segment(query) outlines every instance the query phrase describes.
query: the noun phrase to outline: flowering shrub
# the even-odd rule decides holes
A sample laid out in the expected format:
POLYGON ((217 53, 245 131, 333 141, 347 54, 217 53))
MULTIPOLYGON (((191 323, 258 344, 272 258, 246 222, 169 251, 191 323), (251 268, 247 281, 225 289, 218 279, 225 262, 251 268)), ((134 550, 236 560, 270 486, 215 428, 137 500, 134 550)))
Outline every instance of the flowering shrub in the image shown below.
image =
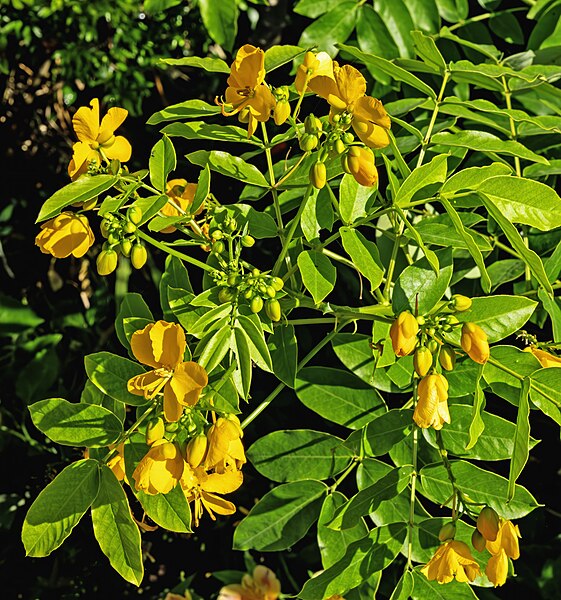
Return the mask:
MULTIPOLYGON (((235 528, 234 549, 273 552, 291 549, 315 524, 322 571, 299 583, 302 600, 370 597, 385 576, 397 582, 392 598, 430 598, 445 583, 457 598, 475 597, 474 586, 503 586, 519 554, 517 522, 539 505, 531 493, 516 483, 535 442, 529 433, 532 408, 561 423, 558 358, 548 351, 550 344, 527 336, 529 353, 506 341, 530 321, 542 323, 549 314, 557 331, 553 293, 561 268, 557 248, 544 262, 530 246, 530 231, 546 232, 561 225, 558 193, 540 180, 554 169, 540 149, 522 144, 530 134, 549 136, 561 130, 559 116, 535 116, 530 110, 537 97, 551 90, 549 66, 516 64, 481 45, 465 42, 484 62, 446 60, 432 38, 416 30, 411 37, 418 57, 407 68, 350 46, 339 45, 357 66, 335 62, 328 54, 287 45, 265 51, 246 43, 229 66, 220 59, 186 59, 186 64, 224 75, 224 92, 213 105, 192 99, 155 113, 149 123, 165 124, 144 171, 129 173, 130 142, 116 133, 127 111, 112 107, 101 121, 97 101, 77 111, 73 123, 78 140, 68 172, 74 181, 47 199, 40 212, 37 245, 57 258, 83 255, 94 242, 89 223, 96 221, 104 242, 97 256, 98 273, 109 276, 123 260, 143 269, 151 246, 168 254, 160 288, 162 315, 153 315, 140 294, 126 294, 114 327, 128 357, 100 352, 84 357, 88 381, 79 404, 52 397, 29 407, 35 426, 56 443, 85 447, 85 457, 66 467, 33 502, 23 526, 23 542, 29 556, 46 556, 61 545, 85 513, 91 509, 94 533, 110 564, 127 580, 140 585, 143 574, 140 530, 130 511, 140 508, 156 525, 181 534, 236 513, 236 506, 225 497, 244 486, 244 428, 267 410, 284 387, 317 416, 317 428, 280 430, 258 438, 247 450, 247 457, 258 472, 275 483, 235 528), (201 169, 196 184, 183 178, 172 138, 212 143, 220 149, 190 151, 186 159, 201 169), (382 72, 400 92, 387 104, 369 95, 361 64, 382 72), (499 249, 516 257, 519 295, 491 295, 508 278, 492 259, 499 249), (280 383, 258 406, 251 405, 253 369, 263 370, 280 383), (331 329, 304 357, 300 351, 301 329, 327 326, 331 329), (295 60, 296 77, 272 88, 269 74, 295 60), (221 197, 220 177, 234 179, 240 187, 236 200, 221 197), (503 399, 517 407, 516 423, 497 416, 495 408, 503 399), (487 461, 510 461, 508 479, 489 469, 487 461), (330 346, 344 368, 326 367, 322 356, 330 346), (267 247, 270 265, 256 267, 254 249, 267 247), (340 304, 335 284, 352 279, 345 304, 340 304), (226 151, 231 143, 248 149, 240 155, 226 151), (475 97, 482 87, 494 101, 475 97), (334 422, 343 438, 326 432, 334 422)), ((220 593, 222 598, 278 598, 281 584, 270 570, 259 564, 251 575, 229 582, 220 593)))

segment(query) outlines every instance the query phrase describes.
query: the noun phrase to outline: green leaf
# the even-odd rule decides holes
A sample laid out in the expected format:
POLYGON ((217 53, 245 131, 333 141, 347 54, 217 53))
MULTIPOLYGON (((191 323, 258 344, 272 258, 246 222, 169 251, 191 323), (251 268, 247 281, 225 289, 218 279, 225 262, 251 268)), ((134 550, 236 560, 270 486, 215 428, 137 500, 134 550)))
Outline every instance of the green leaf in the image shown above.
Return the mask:
POLYGON ((396 282, 392 300, 392 305, 395 315, 405 310, 410 310, 413 314, 418 307, 418 314, 423 315, 429 312, 443 296, 449 286, 453 271, 452 255, 450 251, 446 250, 438 252, 437 256, 441 266, 437 275, 429 264, 426 258, 422 258, 403 270, 396 282))
POLYGON ((539 182, 519 177, 500 176, 487 179, 478 187, 478 191, 484 194, 511 223, 521 223, 545 231, 561 226, 561 213, 559 209, 561 198, 551 187, 539 182))
POLYGON ((107 352, 101 352, 88 355, 84 358, 86 372, 90 380, 103 392, 112 398, 126 404, 138 406, 145 404, 148 401, 142 396, 133 395, 127 391, 127 382, 133 377, 145 372, 142 366, 125 358, 117 356, 107 352))
POLYGON ((334 288, 337 274, 336 269, 331 262, 329 258, 319 251, 306 251, 301 252, 298 256, 297 262, 302 278, 303 283, 312 296, 315 303, 319 304, 334 288))
POLYGON ((129 292, 125 294, 121 303, 115 322, 115 331, 120 342, 125 348, 130 349, 129 339, 125 332, 123 324, 124 319, 133 317, 143 319, 153 322, 154 318, 149 308, 143 298, 141 294, 129 292))
POLYGON ((268 73, 286 64, 305 52, 305 48, 299 46, 289 45, 276 45, 269 48, 265 51, 264 64, 265 71, 268 73))
POLYGON ((177 122, 166 125, 161 131, 163 133, 173 137, 181 137, 191 140, 214 140, 223 142, 244 143, 261 146, 263 144, 255 137, 248 137, 248 131, 233 125, 221 125, 205 123, 204 121, 192 121, 194 122, 182 123, 177 122))
POLYGON ((235 0, 221 0, 218 3, 211 0, 199 0, 199 8, 203 23, 209 35, 215 42, 231 53, 237 33, 238 8, 235 0))
POLYGON ((359 232, 354 229, 343 227, 340 230, 343 247, 357 269, 362 275, 368 279, 371 285, 371 292, 379 287, 383 279, 384 273, 376 244, 368 240, 359 232))
POLYGON ((393 591, 390 600, 409 600, 413 591, 414 582, 413 581, 413 576, 411 572, 407 570, 405 570, 393 591))
POLYGON ((488 337, 488 341, 492 343, 502 340, 520 329, 529 319, 537 307, 537 302, 522 296, 498 295, 494 296, 473 298, 472 305, 469 310, 456 314, 460 322, 473 322, 482 327, 488 337))
POLYGON ((154 146, 151 151, 149 159, 149 163, 150 179, 153 186, 159 191, 165 193, 168 176, 176 167, 177 163, 175 149, 168 136, 164 134, 162 138, 154 146))
POLYGON ((249 316, 239 315, 237 320, 239 325, 243 330, 247 338, 251 358, 259 368, 269 372, 273 372, 272 360, 266 343, 264 339, 264 332, 258 316, 254 315, 249 316))
POLYGON ((408 71, 381 57, 365 53, 353 47, 342 44, 338 44, 339 49, 344 51, 366 65, 371 65, 387 74, 394 79, 402 82, 415 88, 430 97, 436 100, 436 93, 424 82, 408 71))
POLYGON ((211 176, 209 167, 206 165, 199 174, 197 186, 192 203, 190 207, 191 214, 196 214, 199 209, 206 200, 209 195, 210 191, 211 176))
POLYGON ((341 439, 326 433, 304 429, 299 430, 284 430, 271 433, 257 440, 247 451, 247 456, 257 470, 266 477, 274 481, 285 482, 309 479, 324 480, 334 476, 347 467, 352 456, 351 451, 344 447, 341 439))
MULTIPOLYGON (((411 600, 477 600, 477 596, 470 585, 466 583, 460 583, 454 579, 444 586, 435 580, 429 581, 424 574, 420 573, 420 568, 412 570, 413 586, 411 590, 411 600)), ((444 0, 436 0, 441 4, 444 0)))
POLYGON ((237 364, 237 368, 234 374, 234 381, 241 396, 245 399, 249 397, 252 375, 252 365, 247 335, 243 329, 235 326, 232 331, 231 343, 235 354, 237 364))
POLYGON ((94 176, 81 178, 65 186, 56 192, 43 203, 39 214, 35 222, 38 223, 56 216, 65 208, 72 204, 80 202, 85 202, 95 197, 113 187, 117 183, 118 178, 112 175, 96 175, 94 176))
POLYGON ((119 420, 122 424, 124 422, 126 414, 126 408, 124 404, 109 397, 100 390, 90 381, 86 380, 83 390, 80 397, 80 402, 86 404, 91 404, 103 407, 112 412, 119 420))
POLYGON ((159 283, 159 288, 160 304, 162 308, 163 318, 168 321, 178 321, 182 323, 181 319, 173 309, 176 308, 179 314, 180 310, 178 307, 172 308, 171 304, 176 300, 172 290, 180 289, 182 292, 177 299, 179 301, 186 299, 188 295, 193 293, 192 287, 188 273, 182 261, 176 257, 168 255, 165 262, 165 268, 159 283))
POLYGON ((360 442, 362 442, 365 453, 369 456, 380 456, 388 453, 392 447, 410 434, 413 426, 413 411, 409 409, 393 409, 381 415, 366 425, 365 429, 354 432, 346 441, 344 445, 352 447, 356 452, 360 451, 360 442))
POLYGON ((330 197, 332 193, 327 184, 321 191, 313 188, 312 192, 308 197, 301 215, 300 224, 303 234, 307 241, 311 241, 319 239, 321 230, 326 229, 331 230, 334 220, 334 212, 332 203, 330 197))
POLYGON ((165 529, 179 533, 191 533, 191 514, 189 506, 184 493, 180 485, 176 485, 171 491, 166 494, 149 495, 141 491, 136 491, 135 493, 143 508, 147 515, 157 524, 165 529))
POLYGON ((403 210, 396 205, 394 205, 394 210, 399 216, 407 231, 410 236, 417 244, 424 254, 426 259, 436 274, 439 272, 439 265, 438 258, 435 252, 429 249, 424 243, 422 238, 417 230, 407 218, 403 210))
POLYGON ((353 542, 364 538, 368 533, 368 529, 363 519, 359 519, 353 527, 348 529, 337 531, 326 526, 332 520, 336 510, 342 506, 347 500, 346 496, 336 491, 331 494, 327 495, 324 501, 318 521, 317 526, 317 531, 318 545, 321 555, 324 569, 328 568, 339 561, 346 555, 347 547, 353 542))
POLYGON ((406 466, 393 469, 386 475, 373 484, 361 490, 336 512, 333 520, 328 526, 333 529, 346 529, 351 527, 355 524, 357 519, 375 511, 382 501, 389 500, 395 497, 405 489, 409 482, 412 471, 412 466, 406 466))
POLYGON ((495 162, 490 165, 479 167, 471 167, 457 172, 448 179, 447 179, 439 193, 448 195, 463 190, 474 190, 489 178, 501 175, 509 175, 513 170, 508 166, 502 163, 495 162))
POLYGON ((524 352, 512 346, 500 345, 491 347, 491 357, 493 360, 487 362, 484 367, 483 374, 485 381, 489 384, 494 393, 504 398, 517 405, 519 398, 521 382, 526 376, 530 375, 540 368, 540 364, 531 352, 524 352))
POLYGON ((326 485, 318 481, 309 480, 280 484, 264 495, 235 529, 233 546, 237 550, 247 550, 252 549, 269 552, 287 549, 304 537, 312 525, 317 519, 320 512, 323 497, 328 489, 326 485))
POLYGON ((317 17, 322 15, 336 7, 340 2, 340 0, 300 0, 294 7, 294 12, 301 15, 314 19, 317 17))
POLYGON ((148 197, 141 197, 134 201, 133 205, 141 209, 142 213, 142 219, 139 225, 143 225, 149 221, 168 203, 169 199, 167 195, 163 194, 158 196, 156 195, 148 197))
MULTIPOLYGON (((407 204, 412 200, 416 193, 428 186, 437 183, 441 183, 445 181, 447 173, 447 163, 448 155, 437 155, 428 163, 414 169, 400 187, 394 200, 399 206, 403 206, 407 204)), ((432 191, 427 197, 433 196, 434 192, 432 191)))
POLYGON ((29 328, 34 328, 45 321, 40 317, 29 307, 23 304, 15 299, 0 293, 0 333, 6 333, 8 334, 17 333, 29 328))
POLYGON ((401 56, 410 58, 414 56, 413 42, 411 32, 415 27, 409 10, 405 0, 396 0, 390 4, 386 2, 376 2, 375 7, 376 11, 383 20, 397 47, 399 48, 401 56))
POLYGON ((336 369, 321 367, 308 367, 303 369, 298 373, 295 390, 300 401, 306 406, 326 419, 352 429, 359 429, 380 414, 386 412, 386 406, 380 394, 374 389, 350 373, 336 369))
POLYGON ((195 355, 199 355, 198 362, 202 366, 210 373, 223 359, 229 350, 231 337, 231 328, 229 324, 226 324, 216 331, 212 331, 201 339, 195 350, 195 355))
POLYGON ((132 516, 127 497, 123 488, 111 470, 103 464, 100 471, 100 483, 99 492, 92 506, 92 518, 94 534, 102 551, 109 559, 111 565, 125 580, 138 586, 141 584, 144 572, 142 556, 140 531, 132 516))
POLYGON ((337 594, 341 595, 358 586, 365 580, 365 572, 369 574, 384 570, 397 557, 405 540, 407 528, 405 523, 396 523, 375 528, 365 538, 355 541, 349 545, 345 554, 339 561, 308 581, 297 596, 303 600, 316 600, 320 598, 327 598, 337 594))
POLYGON ((448 200, 444 196, 440 196, 440 201, 448 214, 456 231, 462 238, 469 252, 480 271, 481 281, 481 285, 484 292, 489 293, 491 290, 491 280, 485 265, 484 259, 480 249, 474 238, 473 233, 466 228, 462 222, 459 214, 448 200))
POLYGON ((29 407, 32 420, 35 426, 50 439, 59 444, 71 446, 103 447, 115 442, 123 431, 121 421, 108 409, 93 404, 81 403, 72 403, 60 398, 52 398, 37 402, 29 407))
POLYGON ((231 177, 245 183, 268 188, 269 184, 258 168, 246 162, 241 158, 222 151, 211 151, 199 150, 185 156, 192 163, 204 167, 208 165, 209 169, 226 176, 231 177))
POLYGON ((537 370, 531 374, 531 382, 530 397, 533 404, 561 425, 561 371, 556 368, 545 368, 537 370))
POLYGON ((363 186, 357 183, 352 175, 344 174, 340 185, 339 202, 339 211, 342 219, 345 224, 349 225, 358 219, 367 215, 366 207, 373 193, 372 188, 363 186))
MULTIPOLYGON (((154 125, 167 121, 172 121, 186 119, 191 119, 212 116, 220 113, 220 107, 205 102, 197 99, 192 99, 167 107, 161 111, 157 112, 148 119, 147 124, 154 125)), ((167 59, 166 62, 171 61, 179 61, 187 66, 199 66, 184 63, 183 61, 194 61, 199 62, 210 61, 223 64, 225 70, 216 71, 219 72, 230 73, 230 68, 222 60, 209 58, 188 57, 181 59, 167 59)))
POLYGON ((446 69, 446 63, 442 55, 438 49, 433 39, 419 31, 412 31, 411 34, 416 53, 425 63, 432 67, 436 68, 442 72, 446 69))
POLYGON ((514 447, 510 465, 508 484, 507 501, 511 501, 514 496, 516 480, 522 471, 527 462, 529 457, 530 441, 530 430, 529 415, 530 411, 529 400, 530 378, 526 377, 522 383, 519 401, 515 435, 513 443, 514 447))
POLYGON ((328 52, 333 58, 337 53, 337 43, 346 41, 355 27, 356 21, 356 14, 357 4, 353 1, 338 2, 334 8, 317 19, 303 31, 298 42, 299 46, 306 48, 317 46, 319 50, 328 52))
POLYGON ((553 290, 544 268, 543 264, 540 258, 534 251, 529 249, 516 228, 503 214, 485 194, 478 193, 483 202, 490 216, 493 217, 507 238, 513 248, 528 267, 534 276, 548 294, 553 295, 553 290))
POLYGON ((57 475, 55 479, 45 487, 34 501, 26 515, 22 530, 22 539, 27 556, 40 557, 47 556, 63 543, 91 505, 97 495, 99 486, 99 466, 96 460, 89 459, 83 459, 69 465, 57 475))
POLYGON ((474 403, 468 429, 469 434, 469 438, 465 448, 467 452, 476 444, 485 428, 485 423, 481 414, 485 405, 485 396, 481 386, 481 380, 483 369, 481 366, 478 371, 474 395, 474 403))
MULTIPOLYGON (((508 480, 494 473, 482 469, 470 463, 463 461, 451 461, 452 472, 456 480, 462 483, 462 493, 466 494, 473 502, 487 504, 496 510, 504 519, 518 519, 532 512, 538 505, 535 499, 523 486, 515 485, 515 495, 509 503, 508 498, 508 480)), ((445 466, 438 464, 425 466, 420 472, 420 479, 422 487, 422 493, 433 502, 447 506, 451 505, 452 489, 445 466)))
POLYGON ((294 388, 298 361, 298 350, 294 327, 292 324, 284 324, 274 328, 273 333, 269 336, 267 341, 270 351, 272 365, 275 376, 290 388, 294 388))
POLYGON ((451 23, 455 23, 467 18, 469 10, 469 6, 467 0, 436 0, 436 3, 439 13, 443 19, 451 23))
MULTIPOLYGON (((174 66, 183 66, 187 67, 200 68, 213 73, 221 73, 230 74, 230 68, 226 62, 221 59, 212 57, 202 57, 190 56, 177 59, 171 58, 164 58, 160 59, 163 63, 174 66)), ((179 104, 168 107, 156 115, 164 112, 167 110, 182 106, 189 107, 202 107, 205 105, 212 108, 215 113, 220 112, 220 108, 208 104, 200 100, 189 100, 179 104)), ((192 118, 196 116, 206 116, 208 113, 194 115, 186 114, 176 118, 192 118)), ((147 123, 150 124, 155 124, 160 121, 152 121, 153 117, 147 123)))
POLYGON ((446 132, 435 133, 432 137, 432 143, 445 146, 458 147, 476 151, 510 155, 534 162, 548 164, 547 159, 535 153, 520 143, 512 140, 504 140, 490 133, 476 130, 467 130, 456 133, 446 132))

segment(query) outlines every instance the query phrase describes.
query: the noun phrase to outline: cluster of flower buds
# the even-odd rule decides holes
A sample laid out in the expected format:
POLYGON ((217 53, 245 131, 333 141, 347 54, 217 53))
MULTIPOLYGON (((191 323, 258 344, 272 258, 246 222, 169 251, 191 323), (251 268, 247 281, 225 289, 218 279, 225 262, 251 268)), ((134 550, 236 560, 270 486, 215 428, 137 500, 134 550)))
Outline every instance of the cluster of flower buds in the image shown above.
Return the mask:
POLYGON ((290 115, 291 111, 291 107, 289 101, 289 93, 288 86, 281 86, 273 90, 273 96, 275 99, 275 105, 273 109, 273 115, 274 121, 277 126, 283 125, 290 115))
POLYGON ((476 528, 472 535, 472 545, 479 552, 486 550, 491 554, 485 572, 489 579, 495 587, 503 585, 507 579, 509 567, 509 559, 516 560, 520 555, 518 540, 521 536, 518 526, 508 520, 501 518, 493 508, 486 506, 481 511, 477 519, 476 528))
POLYGON ((138 237, 137 227, 142 220, 142 210, 136 206, 130 206, 125 217, 119 213, 109 213, 104 216, 100 228, 102 234, 107 240, 104 244, 102 250, 98 256, 96 262, 98 273, 103 276, 108 275, 116 269, 119 253, 130 260, 133 267, 140 270, 147 262, 147 252, 145 247, 138 237))

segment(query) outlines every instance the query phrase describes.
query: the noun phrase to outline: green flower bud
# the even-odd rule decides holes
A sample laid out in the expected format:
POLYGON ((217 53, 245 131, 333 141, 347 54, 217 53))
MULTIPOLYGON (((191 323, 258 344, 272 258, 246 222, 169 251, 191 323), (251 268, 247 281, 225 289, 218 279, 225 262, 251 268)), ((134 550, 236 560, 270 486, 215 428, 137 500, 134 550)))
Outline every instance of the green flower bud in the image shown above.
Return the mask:
POLYGON ((118 256, 116 252, 111 249, 107 249, 109 250, 104 250, 97 256, 96 263, 97 270, 99 275, 104 276, 108 275, 114 271, 117 266, 118 256))
POLYGON ((470 308, 472 304, 472 300, 465 296, 458 294, 452 295, 451 304, 452 308, 460 312, 466 311, 470 308))
POLYGON ((309 133, 304 133, 299 142, 300 149, 304 152, 310 152, 314 150, 318 145, 318 140, 317 136, 309 133))
POLYGON ((237 274, 233 273, 228 276, 227 281, 228 286, 233 287, 237 285, 239 281, 239 278, 237 274))
POLYGON ((335 142, 333 147, 334 151, 337 155, 340 155, 344 153, 346 149, 345 143, 339 138, 335 142))
POLYGON ((324 163, 318 161, 312 165, 309 174, 310 181, 316 189, 321 189, 325 186, 326 182, 327 175, 326 171, 326 167, 324 163))
POLYGON ((137 206, 131 206, 127 211, 127 220, 136 225, 137 225, 141 222, 143 214, 141 209, 137 206))
POLYGON ((222 231, 217 229, 212 232, 211 237, 214 240, 221 240, 224 236, 224 235, 222 231))
POLYGON ((132 242, 128 239, 122 239, 120 243, 120 250, 123 255, 127 258, 129 257, 132 249, 132 242))
POLYGON ((100 231, 103 237, 107 238, 109 234, 111 226, 111 221, 106 217, 104 217, 101 222, 100 227, 100 231))
POLYGON ((281 278, 277 277, 273 277, 271 281, 271 286, 277 291, 278 291, 282 290, 284 286, 284 282, 281 278))
POLYGON ((271 299, 266 302, 265 306, 266 314, 272 321, 277 322, 281 319, 281 308, 277 299, 271 299))
POLYGON ((454 369, 456 361, 456 355, 454 349, 448 345, 444 345, 441 349, 439 356, 439 361, 442 367, 443 368, 448 371, 452 371, 454 369))
POLYGON ((235 296, 235 292, 230 288, 224 287, 219 291, 218 296, 219 301, 223 304, 224 303, 231 302, 235 296))
POLYGON ((135 232, 137 230, 137 226, 132 222, 131 221, 127 221, 124 225, 123 229, 126 234, 131 234, 135 232))
POLYGON ((255 240, 252 236, 248 235, 244 235, 241 239, 242 246, 247 247, 251 247, 255 244, 255 240))
POLYGON ((486 541, 482 534, 476 529, 472 532, 471 542, 473 547, 479 552, 483 552, 486 547, 486 541))
POLYGON ((355 137, 352 133, 348 132, 345 132, 342 139, 343 139, 344 143, 348 145, 352 143, 354 141, 355 137))
POLYGON ((440 541, 443 542, 454 539, 456 531, 456 526, 454 522, 449 522, 444 525, 440 530, 438 536, 440 541))
POLYGON ((250 310, 255 314, 259 313, 262 310, 263 306, 263 301, 261 297, 259 296, 254 296, 251 301, 250 306, 250 310))
POLYGON ((276 291, 274 287, 272 286, 268 286, 266 289, 266 293, 270 298, 274 298, 276 295, 276 291))
POLYGON ((217 241, 212 245, 211 250, 214 254, 222 254, 225 250, 225 246, 224 242, 220 241, 217 241))
POLYGON ((439 345, 437 341, 433 339, 432 339, 428 341, 427 346, 431 353, 434 354, 437 352, 439 345))
POLYGON ((131 249, 130 258, 132 266, 136 269, 141 269, 145 264, 147 260, 147 252, 145 247, 140 243, 135 243, 131 249))
POLYGON ((115 245, 119 243, 120 239, 120 237, 114 232, 110 232, 107 238, 107 239, 110 245, 115 245))

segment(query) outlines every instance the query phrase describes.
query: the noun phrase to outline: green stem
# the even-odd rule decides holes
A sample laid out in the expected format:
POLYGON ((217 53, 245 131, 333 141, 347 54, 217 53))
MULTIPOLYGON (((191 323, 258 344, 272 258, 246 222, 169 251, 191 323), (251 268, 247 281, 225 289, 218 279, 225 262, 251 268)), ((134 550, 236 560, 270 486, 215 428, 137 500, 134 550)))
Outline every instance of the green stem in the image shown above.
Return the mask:
POLYGON ((274 169, 267 131, 265 123, 261 122, 262 133, 265 146, 265 151, 271 188, 271 192, 273 197, 274 208, 277 222, 277 227, 282 241, 284 228, 280 206, 276 186, 276 182, 274 173, 274 169))
MULTIPOLYGON (((413 470, 411 474, 410 488, 411 486, 410 495, 409 520, 408 525, 408 543, 407 562, 406 569, 412 570, 413 538, 415 523, 416 482, 418 475, 417 471, 418 467, 418 445, 419 427, 414 423, 413 428, 412 453, 412 462, 413 470)), ((413 408, 415 408, 417 403, 417 378, 414 379, 413 398, 413 408)))
POLYGON ((115 454, 117 446, 126 440, 155 409, 155 404, 154 404, 144 412, 134 423, 130 428, 121 435, 115 443, 113 448, 109 451, 103 459, 104 464, 115 454))
POLYGON ((361 461, 354 457, 350 465, 334 483, 330 488, 329 487, 330 492, 334 492, 342 482, 358 465, 361 461))
POLYGON ((447 70, 444 73, 443 79, 440 91, 436 101, 428 128, 422 143, 416 167, 418 167, 422 165, 426 150, 430 142, 440 105, 442 102, 447 84, 451 73, 447 70))

